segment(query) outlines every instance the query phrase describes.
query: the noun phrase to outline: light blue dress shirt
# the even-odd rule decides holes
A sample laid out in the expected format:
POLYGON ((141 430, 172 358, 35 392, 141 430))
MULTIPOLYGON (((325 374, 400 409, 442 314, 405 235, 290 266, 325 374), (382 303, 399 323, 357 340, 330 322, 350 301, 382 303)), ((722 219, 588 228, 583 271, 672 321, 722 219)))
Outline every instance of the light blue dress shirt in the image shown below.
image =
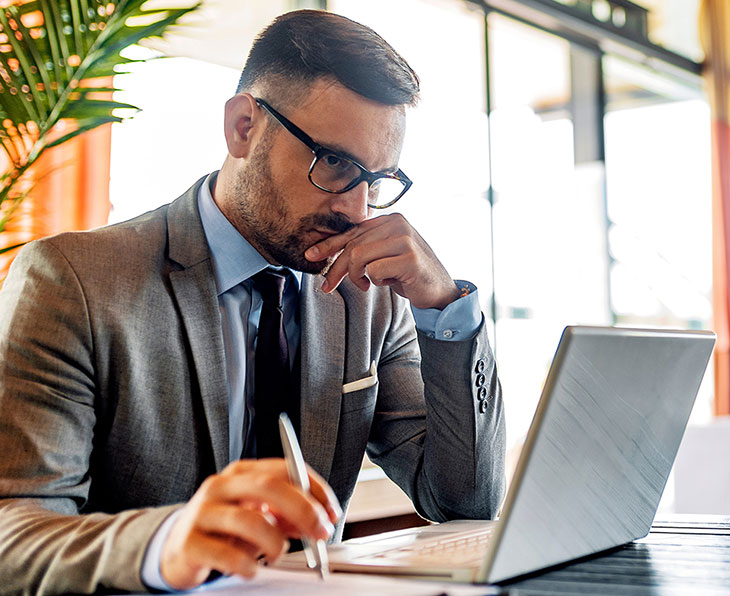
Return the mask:
MULTIPOLYGON (((200 189, 197 201, 202 223, 211 254, 222 324, 228 391, 229 432, 229 462, 245 457, 255 457, 253 422, 253 368, 256 332, 262 305, 260 294, 252 288, 251 277, 270 265, 233 226, 222 213, 214 201, 210 189, 214 174, 210 174, 200 189)), ((448 341, 471 339, 481 325, 481 314, 476 288, 468 282, 457 280, 457 286, 469 288, 469 294, 441 310, 412 308, 417 328, 429 336, 448 341)), ((171 591, 161 576, 159 567, 162 546, 176 518, 178 513, 172 515, 161 525, 148 546, 142 569, 142 580, 149 588, 171 591)), ((299 345, 300 336, 298 298, 303 273, 286 269, 290 273, 284 295, 285 326, 292 364, 299 345)))
MULTIPOLYGON (((256 457, 255 446, 253 439, 254 397, 254 356, 258 324, 262 308, 262 300, 259 292, 253 289, 251 278, 257 273, 270 266, 267 262, 234 227, 219 210, 211 195, 209 186, 210 176, 201 187, 198 199, 198 204, 203 226, 211 253, 222 325, 228 392, 229 430, 229 462, 245 457, 256 457)), ((301 272, 275 267, 289 273, 283 297, 284 324, 289 345, 290 365, 292 365, 299 345, 300 332, 298 316, 299 289, 302 276, 301 272)))

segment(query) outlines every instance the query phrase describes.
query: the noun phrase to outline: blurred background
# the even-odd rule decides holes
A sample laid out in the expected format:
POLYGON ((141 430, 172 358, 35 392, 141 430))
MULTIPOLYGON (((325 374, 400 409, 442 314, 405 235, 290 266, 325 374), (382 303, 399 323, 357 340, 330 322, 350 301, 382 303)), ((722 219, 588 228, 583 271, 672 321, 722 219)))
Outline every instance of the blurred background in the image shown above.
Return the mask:
MULTIPOLYGON (((712 254, 724 251, 724 234, 713 234, 713 120, 719 116, 708 86, 707 44, 701 46, 701 0, 367 0, 205 0, 183 27, 158 40, 128 49, 129 58, 170 57, 129 67, 130 74, 120 75, 115 98, 143 108, 132 119, 112 126, 107 146, 93 154, 109 161, 108 194, 99 210, 112 224, 174 200, 198 178, 219 167, 226 153, 222 129, 224 102, 233 94, 253 36, 278 14, 298 8, 323 8, 372 26, 402 54, 422 79, 422 103, 409 113, 407 138, 400 165, 415 183, 405 199, 395 205, 430 243, 454 278, 468 279, 477 285, 505 396, 510 466, 520 450, 563 328, 573 324, 716 329, 720 337, 718 359, 726 358, 726 332, 718 327, 718 293, 726 289, 725 261, 712 254)), ((729 400, 723 365, 717 362, 709 366, 662 507, 665 511, 730 513, 730 469, 725 456, 730 445, 729 400)), ((401 492, 387 484, 379 470, 366 463, 350 517, 352 523, 409 517, 412 510, 401 492)), ((726 303, 720 306, 721 324, 726 325, 726 303)))

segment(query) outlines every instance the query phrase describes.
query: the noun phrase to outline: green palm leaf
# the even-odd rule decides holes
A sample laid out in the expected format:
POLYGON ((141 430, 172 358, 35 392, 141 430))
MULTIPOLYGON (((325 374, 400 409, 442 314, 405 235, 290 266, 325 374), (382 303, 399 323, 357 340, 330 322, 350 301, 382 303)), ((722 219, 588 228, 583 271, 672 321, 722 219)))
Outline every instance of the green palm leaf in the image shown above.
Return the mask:
MULTIPOLYGON (((177 24, 180 18, 198 7, 144 10, 145 0, 28 0, 0 9, 0 147, 8 157, 11 167, 0 179, 0 216, 6 200, 11 199, 14 205, 22 197, 15 188, 19 178, 39 157, 46 149, 60 144, 77 135, 109 122, 118 122, 123 119, 113 112, 118 109, 138 109, 134 106, 106 98, 100 99, 98 94, 117 90, 109 87, 95 88, 86 83, 90 79, 113 76, 119 66, 137 61, 122 57, 120 52, 144 38, 161 36, 170 26, 177 24), (71 120, 75 125, 72 131, 55 139, 50 132, 61 119, 71 120)), ((4 228, 7 217, 0 217, 0 233, 4 228)))

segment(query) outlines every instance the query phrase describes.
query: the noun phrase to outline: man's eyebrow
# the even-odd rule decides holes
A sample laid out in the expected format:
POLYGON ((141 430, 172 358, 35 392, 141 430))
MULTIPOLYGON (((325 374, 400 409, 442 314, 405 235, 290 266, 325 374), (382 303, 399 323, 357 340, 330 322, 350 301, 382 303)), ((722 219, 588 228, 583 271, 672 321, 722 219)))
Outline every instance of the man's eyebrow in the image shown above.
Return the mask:
MULTIPOLYGON (((363 161, 359 158, 340 146, 333 144, 326 144, 318 143, 320 146, 341 156, 356 162, 364 167, 363 161)), ((390 174, 395 173, 399 169, 397 165, 390 167, 372 172, 377 174, 384 173, 390 174)))

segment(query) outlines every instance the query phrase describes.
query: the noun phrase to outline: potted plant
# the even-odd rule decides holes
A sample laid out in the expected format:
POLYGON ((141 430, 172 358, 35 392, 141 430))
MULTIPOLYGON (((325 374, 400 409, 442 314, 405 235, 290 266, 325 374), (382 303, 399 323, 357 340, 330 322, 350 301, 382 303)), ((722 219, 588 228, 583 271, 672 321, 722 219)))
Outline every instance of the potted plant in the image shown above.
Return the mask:
POLYGON ((112 78, 118 66, 138 61, 121 56, 123 50, 145 38, 160 36, 183 16, 199 7, 145 8, 146 0, 12 0, 9 5, 0 8, 0 155, 6 165, 0 167, 0 254, 18 247, 17 243, 7 241, 3 234, 21 202, 33 191, 28 171, 46 151, 100 125, 123 120, 115 111, 121 108, 137 110, 135 106, 114 100, 112 78))

